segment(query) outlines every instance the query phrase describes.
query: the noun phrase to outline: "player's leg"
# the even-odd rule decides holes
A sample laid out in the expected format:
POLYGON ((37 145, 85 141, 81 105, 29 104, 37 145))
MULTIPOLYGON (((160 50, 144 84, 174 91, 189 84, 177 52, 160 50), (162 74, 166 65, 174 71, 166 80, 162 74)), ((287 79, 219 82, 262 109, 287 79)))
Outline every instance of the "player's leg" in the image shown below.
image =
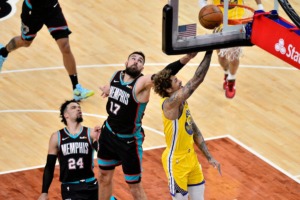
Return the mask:
POLYGON ((219 55, 220 50, 217 50, 218 57, 218 61, 220 65, 223 69, 224 73, 224 77, 223 88, 225 91, 227 84, 227 79, 229 71, 229 63, 227 59, 223 56, 219 55))
POLYGON ((22 19, 21 28, 22 32, 20 36, 13 37, 8 43, 5 47, 1 43, 0 46, 0 72, 3 65, 3 62, 6 60, 9 53, 21 47, 29 47, 36 36, 36 33, 42 28, 43 24, 41 17, 37 14, 36 13, 32 13, 30 8, 29 8, 24 2, 22 6, 21 21, 22 19))
POLYGON ((191 170, 190 156, 188 155, 181 154, 177 155, 175 155, 168 150, 165 150, 162 155, 162 162, 165 173, 168 179, 168 181, 169 191, 172 196, 172 200, 188 200, 188 181, 189 173, 191 170))
POLYGON ((112 170, 103 170, 100 166, 99 174, 99 178, 98 176, 99 182, 99 191, 98 196, 99 200, 109 200, 112 195, 112 181, 114 173, 114 169, 112 170))
POLYGON ((98 181, 99 179, 98 200, 115 200, 117 199, 113 196, 112 195, 113 185, 113 181, 114 169, 110 170, 109 170, 106 168, 105 170, 100 167, 99 172, 98 181))
POLYGON ((110 151, 110 149, 115 149, 114 142, 116 136, 113 135, 106 127, 107 126, 103 126, 101 130, 101 132, 99 140, 99 148, 97 156, 98 158, 98 165, 100 169, 99 171, 99 175, 98 179, 99 183, 99 200, 105 200, 114 199, 110 196, 112 195, 112 190, 114 170, 116 166, 120 165, 121 163, 120 161, 116 159, 117 155, 113 152, 110 151))
POLYGON ((190 200, 204 200, 204 194, 205 188, 205 184, 200 184, 202 185, 188 186, 188 191, 190 198, 190 200))
POLYGON ((142 163, 143 151, 142 144, 144 140, 144 135, 143 131, 134 134, 134 137, 128 138, 120 138, 118 142, 119 150, 118 154, 122 161, 122 166, 125 178, 125 180, 129 186, 130 187, 130 191, 132 195, 135 200, 146 200, 147 198, 141 182, 142 178, 142 163))
POLYGON ((180 193, 176 193, 175 196, 172 196, 172 200, 188 200, 189 198, 188 199, 189 195, 187 195, 189 194, 183 195, 180 193))
POLYGON ((196 154, 190 159, 191 163, 191 167, 192 165, 193 167, 189 175, 188 182, 188 191, 190 199, 191 200, 204 200, 204 195, 205 183, 204 176, 202 170, 202 168, 199 162, 196 154))
POLYGON ((236 90, 235 86, 236 82, 236 75, 239 65, 239 58, 230 61, 228 77, 227 78, 227 87, 225 92, 225 96, 228 98, 233 98, 235 96, 236 90))
POLYGON ((60 38, 56 40, 57 44, 58 45, 63 57, 63 62, 66 69, 69 75, 73 74, 77 74, 76 64, 75 59, 70 47, 69 38, 67 37, 63 38, 60 38))
POLYGON ((134 199, 135 200, 146 200, 147 198, 144 190, 142 186, 141 181, 140 183, 130 184, 128 184, 130 188, 130 191, 134 199))
POLYGON ((232 48, 222 49, 218 54, 219 57, 222 57, 222 59, 226 59, 228 63, 228 69, 229 67, 228 74, 225 89, 225 96, 228 98, 232 98, 235 96, 236 90, 235 85, 236 79, 236 75, 239 65, 239 58, 240 58, 242 54, 242 50, 241 47, 234 47, 232 48))
POLYGON ((66 21, 59 4, 56 4, 54 8, 49 8, 48 12, 52 14, 47 15, 47 18, 45 22, 46 25, 53 38, 55 39, 58 46, 62 54, 63 60, 64 65, 68 73, 72 83, 73 92, 74 96, 74 99, 79 101, 94 95, 94 91, 83 88, 78 82, 76 63, 74 56, 71 50, 69 39, 69 34, 71 34, 71 32, 68 27, 66 21))

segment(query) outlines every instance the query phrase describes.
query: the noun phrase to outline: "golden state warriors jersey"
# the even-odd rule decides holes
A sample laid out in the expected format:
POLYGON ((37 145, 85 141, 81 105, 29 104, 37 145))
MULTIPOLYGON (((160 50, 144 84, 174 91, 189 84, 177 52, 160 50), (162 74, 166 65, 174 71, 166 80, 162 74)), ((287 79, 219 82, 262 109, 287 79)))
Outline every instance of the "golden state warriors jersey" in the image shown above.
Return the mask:
MULTIPOLYGON (((169 120, 162 114, 163 118, 164 130, 166 143, 167 147, 164 151, 162 155, 162 162, 164 170, 168 179, 170 193, 174 196, 177 190, 184 195, 188 192, 188 185, 199 185, 204 183, 204 178, 201 166, 198 161, 196 152, 194 150, 194 146, 193 133, 191 123, 192 123, 192 119, 187 102, 183 102, 183 110, 179 118, 174 120, 169 120)), ((166 99, 167 98, 162 98, 161 105, 166 99)))
MULTIPOLYGON (((241 19, 245 13, 245 9, 240 7, 229 7, 228 12, 228 19, 241 19)), ((244 5, 244 0, 229 0, 229 4, 235 4, 244 5)), ((217 5, 224 4, 224 0, 213 0, 213 4, 217 5)), ((223 12, 223 10, 225 9, 221 8, 222 12, 223 12)))
MULTIPOLYGON (((191 116, 187 102, 183 102, 184 106, 181 116, 178 119, 172 120, 167 119, 162 113, 164 127, 164 131, 167 148, 168 149, 174 153, 184 153, 188 151, 194 150, 193 145, 194 144, 193 137, 193 133, 191 125, 191 116)), ((161 100, 161 105, 165 101, 166 97, 161 100)))

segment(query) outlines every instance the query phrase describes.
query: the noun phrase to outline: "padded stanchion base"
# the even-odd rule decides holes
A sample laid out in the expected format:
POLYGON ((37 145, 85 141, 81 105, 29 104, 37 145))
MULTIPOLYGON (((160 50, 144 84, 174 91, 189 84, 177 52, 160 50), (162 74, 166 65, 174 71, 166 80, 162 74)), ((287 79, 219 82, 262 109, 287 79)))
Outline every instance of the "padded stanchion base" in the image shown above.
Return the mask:
POLYGON ((251 42, 256 45, 277 57, 297 68, 300 69, 300 30, 296 26, 279 16, 276 10, 274 10, 269 13, 256 13, 254 16, 252 28, 251 38, 251 42))

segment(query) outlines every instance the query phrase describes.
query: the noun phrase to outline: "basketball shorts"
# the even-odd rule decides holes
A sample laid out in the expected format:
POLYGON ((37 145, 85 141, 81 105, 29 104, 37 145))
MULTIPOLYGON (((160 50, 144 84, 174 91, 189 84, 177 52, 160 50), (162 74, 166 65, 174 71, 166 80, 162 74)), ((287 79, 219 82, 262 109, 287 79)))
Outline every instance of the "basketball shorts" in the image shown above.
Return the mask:
POLYGON ((71 200, 75 199, 86 200, 98 200, 98 184, 97 180, 90 182, 86 182, 75 184, 61 184, 61 191, 62 199, 65 200, 71 200))
POLYGON ((117 166, 121 164, 122 166, 126 182, 130 184, 131 183, 139 183, 141 180, 142 162, 142 158, 143 152, 142 145, 144 137, 143 131, 135 134, 129 135, 130 137, 124 135, 112 133, 107 127, 107 126, 103 124, 99 140, 98 163, 100 169, 105 170, 112 170, 117 166))
POLYGON ((202 169, 197 157, 196 153, 193 151, 182 154, 175 155, 171 155, 167 148, 162 155, 162 161, 163 167, 168 179, 169 183, 169 188, 170 192, 173 196, 177 193, 184 195, 188 193, 188 186, 200 185, 205 183, 203 174, 202 169))
POLYGON ((21 20, 22 20, 21 29, 21 35, 24 40, 28 41, 32 41, 36 36, 38 31, 42 28, 44 24, 47 26, 48 30, 54 39, 57 40, 61 38, 67 38, 70 33, 71 35, 71 32, 68 27, 66 21, 59 3, 54 5, 54 6, 43 8, 36 8, 30 9, 26 4, 24 0, 22 7, 21 20))

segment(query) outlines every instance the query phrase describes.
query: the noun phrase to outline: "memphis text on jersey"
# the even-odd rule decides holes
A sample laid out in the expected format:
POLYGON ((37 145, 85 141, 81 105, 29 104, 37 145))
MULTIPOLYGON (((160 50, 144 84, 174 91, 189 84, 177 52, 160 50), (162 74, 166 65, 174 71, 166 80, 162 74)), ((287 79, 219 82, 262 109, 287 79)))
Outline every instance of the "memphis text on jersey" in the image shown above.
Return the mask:
POLYGON ((123 90, 119 88, 117 88, 113 86, 111 86, 110 89, 109 97, 114 99, 126 105, 128 105, 128 100, 130 96, 130 94, 123 90))
POLYGON ((89 152, 89 143, 87 142, 69 142, 71 143, 62 144, 61 146, 61 150, 64 156, 72 154, 88 154, 89 152))

